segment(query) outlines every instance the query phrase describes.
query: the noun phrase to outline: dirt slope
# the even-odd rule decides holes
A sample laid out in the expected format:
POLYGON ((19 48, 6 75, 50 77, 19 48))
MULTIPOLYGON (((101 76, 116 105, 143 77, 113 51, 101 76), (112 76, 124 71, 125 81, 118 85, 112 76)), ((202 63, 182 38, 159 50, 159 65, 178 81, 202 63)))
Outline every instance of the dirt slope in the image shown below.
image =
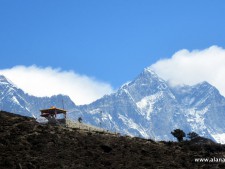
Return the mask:
POLYGON ((88 132, 83 130, 66 128, 58 126, 42 125, 38 124, 34 119, 4 112, 0 112, 0 168, 3 169, 5 168, 12 169, 16 168, 21 169, 43 168, 42 169, 54 168, 64 169, 80 169, 84 168, 97 169, 127 169, 125 168, 134 169, 159 169, 188 168, 193 169, 201 168, 208 169, 225 168, 225 163, 195 163, 193 158, 202 157, 222 157, 225 153, 225 147, 218 144, 198 144, 190 142, 177 143, 169 142, 161 142, 157 143, 151 140, 118 136, 108 134, 104 134, 101 132, 88 132))

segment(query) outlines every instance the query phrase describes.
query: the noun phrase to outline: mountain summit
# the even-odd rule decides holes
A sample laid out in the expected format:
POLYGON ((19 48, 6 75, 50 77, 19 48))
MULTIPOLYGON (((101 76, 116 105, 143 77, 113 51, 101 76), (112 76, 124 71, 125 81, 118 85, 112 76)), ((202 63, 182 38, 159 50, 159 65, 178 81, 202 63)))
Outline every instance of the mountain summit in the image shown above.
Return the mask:
POLYGON ((103 97, 88 105, 77 106, 66 96, 61 95, 50 97, 36 97, 28 95, 8 82, 3 76, 0 76, 0 103, 3 105, 1 109, 25 115, 38 117, 40 108, 47 108, 53 105, 61 107, 63 99, 65 104, 65 109, 70 110, 67 116, 71 119, 76 120, 81 116, 85 123, 91 124, 108 130, 125 134, 158 140, 172 140, 174 139, 170 132, 175 129, 179 128, 187 132, 193 131, 202 136, 210 138, 221 143, 225 143, 225 99, 215 87, 206 82, 190 86, 185 85, 172 87, 165 81, 159 77, 156 73, 149 68, 145 68, 143 72, 138 75, 133 81, 125 84, 114 93, 103 97))
POLYGON ((159 77, 155 72, 148 68, 147 68, 131 82, 125 84, 115 93, 106 96, 96 101, 89 105, 79 107, 79 111, 74 112, 74 116, 78 115, 83 117, 84 121, 93 125, 101 126, 112 131, 118 131, 124 134, 140 136, 147 138, 152 138, 156 140, 172 140, 173 136, 169 133, 173 130, 179 128, 187 132, 194 131, 205 137, 210 138, 222 143, 225 143, 224 132, 225 134, 225 98, 221 96, 218 90, 207 82, 203 82, 192 86, 180 86, 172 87, 165 81, 159 77))

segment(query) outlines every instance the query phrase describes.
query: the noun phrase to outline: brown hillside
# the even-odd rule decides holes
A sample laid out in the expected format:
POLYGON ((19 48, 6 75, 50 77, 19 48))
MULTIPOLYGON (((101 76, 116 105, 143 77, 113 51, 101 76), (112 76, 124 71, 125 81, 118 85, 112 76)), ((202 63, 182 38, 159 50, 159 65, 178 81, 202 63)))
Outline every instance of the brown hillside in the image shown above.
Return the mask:
POLYGON ((153 169, 159 169, 188 168, 193 169, 202 168, 207 169, 225 168, 225 163, 195 163, 193 159, 200 157, 217 157, 221 158, 225 153, 225 147, 219 144, 209 143, 183 142, 184 143, 164 142, 155 142, 151 140, 106 134, 99 132, 90 132, 83 130, 67 128, 59 126, 41 125, 37 123, 34 119, 17 115, 4 112, 0 112, 0 168, 17 169, 46 169, 50 168, 67 169, 81 169, 85 168, 96 169, 153 169))

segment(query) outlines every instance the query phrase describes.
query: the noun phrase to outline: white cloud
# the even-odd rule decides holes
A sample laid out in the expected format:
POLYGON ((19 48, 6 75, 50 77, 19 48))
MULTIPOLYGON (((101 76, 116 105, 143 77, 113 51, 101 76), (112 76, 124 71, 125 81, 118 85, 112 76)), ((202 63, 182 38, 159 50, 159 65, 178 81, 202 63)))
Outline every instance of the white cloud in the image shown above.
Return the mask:
POLYGON ((16 66, 12 68, 8 69, 0 70, 0 74, 4 75, 12 81, 16 85, 23 90, 28 93, 35 96, 50 96, 58 94, 63 94, 67 95, 78 105, 91 103, 92 102, 106 94, 109 94, 113 92, 111 85, 97 80, 91 77, 86 76, 78 74, 72 71, 63 71, 59 69, 54 69, 50 67, 42 68, 34 65, 29 67, 21 66, 16 66))
POLYGON ((160 77, 171 82, 172 85, 184 84, 193 85, 200 82, 204 81, 208 82, 214 86, 219 90, 221 94, 225 96, 225 49, 217 46, 212 46, 208 48, 203 50, 197 50, 191 51, 185 50, 181 50, 176 53, 170 58, 161 60, 150 66, 160 77))

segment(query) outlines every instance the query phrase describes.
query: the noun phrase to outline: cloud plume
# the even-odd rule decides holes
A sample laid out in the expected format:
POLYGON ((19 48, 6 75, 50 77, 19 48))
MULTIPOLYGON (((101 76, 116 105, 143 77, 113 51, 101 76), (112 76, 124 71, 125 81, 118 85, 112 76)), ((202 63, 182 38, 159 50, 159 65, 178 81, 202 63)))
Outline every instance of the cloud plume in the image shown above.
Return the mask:
POLYGON ((55 69, 50 67, 42 68, 34 65, 29 67, 23 66, 16 66, 9 69, 0 70, 0 74, 4 75, 12 81, 13 83, 26 92, 32 95, 39 96, 50 96, 58 94, 63 94, 67 95, 78 105, 91 103, 92 102, 106 94, 109 94, 113 92, 113 89, 110 84, 99 81, 94 78, 85 75, 81 75, 72 71, 63 71, 60 69, 55 69))
POLYGON ((217 88, 224 97, 225 95, 225 82, 224 78, 225 72, 225 49, 217 46, 212 46, 203 50, 197 50, 189 51, 185 49, 179 51, 174 54, 171 58, 160 60, 154 64, 150 66, 160 77, 164 79, 169 81, 173 85, 178 85, 182 84, 193 85, 200 82, 204 81, 208 82, 217 88))

